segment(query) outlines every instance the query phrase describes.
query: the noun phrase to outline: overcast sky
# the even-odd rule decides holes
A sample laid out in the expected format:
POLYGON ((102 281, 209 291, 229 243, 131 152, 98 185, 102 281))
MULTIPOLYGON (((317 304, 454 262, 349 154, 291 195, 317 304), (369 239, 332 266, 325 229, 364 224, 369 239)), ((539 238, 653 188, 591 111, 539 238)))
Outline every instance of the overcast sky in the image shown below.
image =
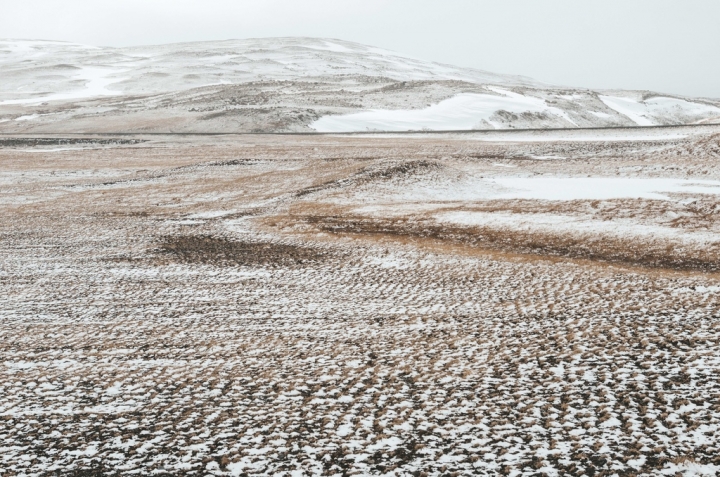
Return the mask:
POLYGON ((695 96, 720 97, 720 0, 307 0, 0 0, 0 37, 64 40, 96 45, 119 46, 240 38, 282 36, 304 36, 338 38, 378 46, 419 58, 502 73, 523 74, 549 83, 596 88, 644 89, 695 96))

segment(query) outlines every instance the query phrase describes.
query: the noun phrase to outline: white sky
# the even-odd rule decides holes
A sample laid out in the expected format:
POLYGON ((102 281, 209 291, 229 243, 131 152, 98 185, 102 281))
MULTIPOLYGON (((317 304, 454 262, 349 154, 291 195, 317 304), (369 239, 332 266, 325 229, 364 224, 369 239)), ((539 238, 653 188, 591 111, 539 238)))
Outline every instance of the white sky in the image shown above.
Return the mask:
POLYGON ((338 38, 382 47, 415 57, 502 73, 523 74, 549 83, 596 88, 647 89, 671 93, 720 98, 720 0, 270 0, 0 0, 0 37, 64 40, 96 45, 117 46, 272 36, 305 36, 338 38))

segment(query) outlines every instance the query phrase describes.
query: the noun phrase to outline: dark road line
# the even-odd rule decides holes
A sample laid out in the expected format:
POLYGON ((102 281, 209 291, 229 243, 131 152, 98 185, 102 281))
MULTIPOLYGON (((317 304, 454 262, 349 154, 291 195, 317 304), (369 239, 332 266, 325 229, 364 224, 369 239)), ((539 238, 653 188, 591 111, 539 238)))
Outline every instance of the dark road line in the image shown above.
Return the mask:
POLYGON ((507 129, 459 130, 443 130, 421 131, 416 130, 406 131, 363 131, 341 132, 52 132, 20 133, 0 132, 0 136, 37 136, 48 135, 113 136, 248 136, 346 136, 369 135, 385 135, 389 134, 400 135, 430 135, 453 134, 502 133, 543 132, 566 131, 607 131, 616 130, 620 131, 680 128, 699 128, 716 126, 720 127, 720 123, 707 123, 705 124, 691 124, 669 125, 611 127, 545 128, 507 129))

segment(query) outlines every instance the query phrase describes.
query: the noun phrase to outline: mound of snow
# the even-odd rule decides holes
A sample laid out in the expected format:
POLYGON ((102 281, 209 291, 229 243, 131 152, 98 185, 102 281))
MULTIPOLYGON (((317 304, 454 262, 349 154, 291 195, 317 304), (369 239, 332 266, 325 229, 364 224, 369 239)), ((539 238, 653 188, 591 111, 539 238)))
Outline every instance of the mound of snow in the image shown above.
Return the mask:
POLYGON ((599 97, 608 107, 629 118, 639 126, 649 126, 667 124, 669 119, 680 120, 707 115, 720 116, 720 108, 710 105, 668 97, 655 97, 642 101, 626 97, 608 96, 600 95, 599 97))
POLYGON ((498 129, 504 126, 497 121, 493 120, 493 116, 500 111, 519 114, 531 112, 551 114, 563 119, 571 126, 575 125, 565 112, 557 108, 551 107, 542 99, 526 96, 497 88, 488 88, 498 94, 461 94, 424 109, 398 110, 374 110, 344 115, 325 116, 312 123, 310 127, 320 132, 383 131, 432 130, 465 130, 486 128, 488 124, 498 129))

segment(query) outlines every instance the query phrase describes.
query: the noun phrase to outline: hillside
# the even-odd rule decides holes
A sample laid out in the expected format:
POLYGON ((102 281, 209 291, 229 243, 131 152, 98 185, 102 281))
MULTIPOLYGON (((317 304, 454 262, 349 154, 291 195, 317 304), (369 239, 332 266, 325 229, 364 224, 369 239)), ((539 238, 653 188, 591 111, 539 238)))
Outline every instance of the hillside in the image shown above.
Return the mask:
POLYGON ((96 47, 62 42, 27 40, 0 40, 0 132, 314 132, 435 130, 641 126, 720 122, 720 101, 694 99, 642 91, 600 91, 547 85, 527 78, 456 67, 410 58, 385 50, 346 41, 308 38, 266 38, 123 48, 96 47))

